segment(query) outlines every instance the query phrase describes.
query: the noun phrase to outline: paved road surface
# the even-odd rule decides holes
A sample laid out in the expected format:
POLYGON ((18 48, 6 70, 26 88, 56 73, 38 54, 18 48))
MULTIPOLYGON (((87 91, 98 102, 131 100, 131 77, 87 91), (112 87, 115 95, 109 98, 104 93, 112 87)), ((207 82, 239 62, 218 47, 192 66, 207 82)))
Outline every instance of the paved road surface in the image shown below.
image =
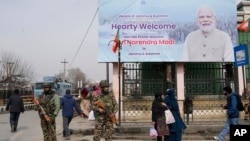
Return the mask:
MULTIPOLYGON (((40 125, 40 120, 36 111, 25 111, 24 114, 21 114, 19 120, 19 124, 16 132, 12 133, 10 131, 9 119, 9 115, 8 113, 2 114, 0 114, 0 131, 1 135, 0 137, 0 141, 43 141, 43 137, 42 132, 40 125)), ((75 117, 72 122, 70 126, 71 128, 78 129, 86 129, 93 128, 94 124, 90 122, 86 119, 82 119, 79 117, 75 117)), ((85 136, 81 134, 74 134, 70 137, 72 141, 92 141, 92 135, 87 135, 85 136)), ((58 133, 57 137, 58 141, 62 141, 64 140, 61 134, 62 130, 62 117, 60 112, 59 115, 56 120, 57 122, 57 133, 58 133)), ((129 141, 127 140, 116 140, 119 141, 129 141)), ((104 139, 101 139, 101 141, 104 141, 104 139)))

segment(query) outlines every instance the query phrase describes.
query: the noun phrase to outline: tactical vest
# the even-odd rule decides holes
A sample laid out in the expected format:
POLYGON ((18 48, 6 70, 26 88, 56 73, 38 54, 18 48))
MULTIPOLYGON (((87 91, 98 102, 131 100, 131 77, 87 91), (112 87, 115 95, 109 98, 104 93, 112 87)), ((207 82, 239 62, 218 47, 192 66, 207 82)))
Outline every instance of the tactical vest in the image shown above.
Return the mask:
POLYGON ((56 93, 52 91, 51 93, 46 95, 47 94, 43 94, 39 96, 39 102, 49 116, 53 115, 54 110, 55 112, 56 107, 55 103, 53 101, 54 99, 53 98, 55 94, 56 93))
POLYGON ((102 94, 98 96, 98 99, 102 101, 105 105, 105 109, 110 112, 113 113, 114 109, 114 107, 113 98, 114 98, 112 94, 108 94, 106 95, 102 94))

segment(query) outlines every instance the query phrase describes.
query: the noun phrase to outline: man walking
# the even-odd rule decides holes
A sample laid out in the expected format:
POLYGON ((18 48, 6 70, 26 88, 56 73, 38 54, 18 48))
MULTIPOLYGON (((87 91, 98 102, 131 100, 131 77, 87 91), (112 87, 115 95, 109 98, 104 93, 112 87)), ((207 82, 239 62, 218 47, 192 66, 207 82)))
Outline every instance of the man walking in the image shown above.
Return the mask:
POLYGON ((75 109, 79 115, 80 115, 83 119, 84 115, 76 101, 71 94, 71 91, 68 89, 67 88, 65 96, 61 98, 61 104, 60 104, 62 109, 63 123, 63 134, 65 138, 65 140, 70 140, 70 136, 71 134, 69 129, 69 125, 73 117, 74 113, 74 107, 75 109))
POLYGON ((10 113, 10 120, 11 132, 15 132, 17 129, 18 122, 20 114, 20 112, 24 113, 24 106, 23 101, 19 94, 19 90, 15 88, 14 93, 10 98, 7 104, 6 108, 7 112, 9 109, 10 113))
POLYGON ((237 108, 237 102, 236 93, 232 92, 232 91, 231 87, 227 86, 223 88, 224 94, 226 97, 227 95, 227 103, 224 107, 224 109, 227 109, 227 113, 226 111, 227 117, 226 122, 224 127, 222 131, 220 132, 218 136, 214 136, 214 139, 218 141, 224 141, 226 135, 230 130, 230 125, 238 125, 239 123, 239 112, 237 108))

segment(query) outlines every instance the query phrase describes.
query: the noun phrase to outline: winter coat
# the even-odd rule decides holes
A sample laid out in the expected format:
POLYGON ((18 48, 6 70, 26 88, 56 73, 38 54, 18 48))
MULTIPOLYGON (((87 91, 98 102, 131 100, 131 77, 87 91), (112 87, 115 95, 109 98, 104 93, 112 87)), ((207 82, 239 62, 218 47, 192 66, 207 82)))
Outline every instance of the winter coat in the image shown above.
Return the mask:
POLYGON ((74 113, 74 107, 75 109, 80 116, 82 113, 82 112, 79 106, 76 101, 73 97, 73 96, 69 94, 65 94, 64 97, 61 98, 61 102, 62 114, 63 117, 73 117, 74 113))
POLYGON ((7 102, 6 110, 9 110, 11 112, 24 112, 25 108, 24 110, 24 104, 22 99, 19 94, 13 94, 9 99, 8 104, 7 102))
POLYGON ((155 99, 154 100, 152 104, 152 121, 156 122, 157 119, 165 115, 165 112, 164 112, 167 108, 163 106, 162 106, 161 102, 164 102, 162 98, 160 97, 159 97, 155 99))
POLYGON ((237 108, 237 102, 236 93, 232 92, 234 93, 232 93, 228 96, 227 97, 227 103, 225 107, 223 108, 227 109, 227 112, 228 118, 239 118, 239 112, 237 108))
MULTIPOLYGON (((39 95, 38 100, 41 106, 43 107, 46 112, 50 117, 53 116, 57 116, 59 112, 60 108, 60 100, 58 94, 55 93, 55 91, 51 90, 50 91, 46 93, 44 91, 42 95, 39 95)), ((39 114, 41 118, 44 115, 39 114)), ((40 110, 37 111, 41 112, 40 110)))
POLYGON ((174 123, 169 125, 170 132, 182 132, 182 130, 186 128, 186 126, 181 117, 179 110, 179 106, 177 101, 175 97, 175 91, 170 90, 170 91, 167 92, 167 96, 165 97, 165 101, 168 107, 171 111, 175 119, 175 122, 174 123))

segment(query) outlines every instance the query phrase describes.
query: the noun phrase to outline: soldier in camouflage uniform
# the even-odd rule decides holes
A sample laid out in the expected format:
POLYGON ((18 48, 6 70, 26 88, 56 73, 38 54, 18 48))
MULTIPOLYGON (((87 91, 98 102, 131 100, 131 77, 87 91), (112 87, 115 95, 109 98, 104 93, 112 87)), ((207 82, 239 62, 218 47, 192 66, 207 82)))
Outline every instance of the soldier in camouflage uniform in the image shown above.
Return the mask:
POLYGON ((51 84, 49 83, 44 83, 43 86, 44 90, 43 94, 39 96, 38 100, 40 104, 44 109, 48 115, 51 121, 50 120, 51 126, 45 119, 43 115, 42 115, 40 110, 38 108, 40 118, 41 120, 41 127, 43 132, 44 140, 45 141, 56 141, 56 124, 55 119, 58 114, 58 113, 60 109, 60 100, 58 95, 52 90, 51 89, 51 84))
POLYGON ((99 100, 100 100, 104 103, 106 111, 108 111, 111 116, 115 117, 115 113, 117 112, 118 108, 117 103, 113 94, 109 94, 109 83, 105 80, 101 80, 99 84, 99 85, 101 88, 101 94, 94 98, 93 101, 93 111, 95 112, 96 116, 96 123, 94 131, 93 141, 100 141, 100 137, 102 133, 102 129, 105 128, 105 141, 112 141, 112 136, 114 128, 113 127, 113 123, 105 110, 99 107, 95 102, 99 100))

